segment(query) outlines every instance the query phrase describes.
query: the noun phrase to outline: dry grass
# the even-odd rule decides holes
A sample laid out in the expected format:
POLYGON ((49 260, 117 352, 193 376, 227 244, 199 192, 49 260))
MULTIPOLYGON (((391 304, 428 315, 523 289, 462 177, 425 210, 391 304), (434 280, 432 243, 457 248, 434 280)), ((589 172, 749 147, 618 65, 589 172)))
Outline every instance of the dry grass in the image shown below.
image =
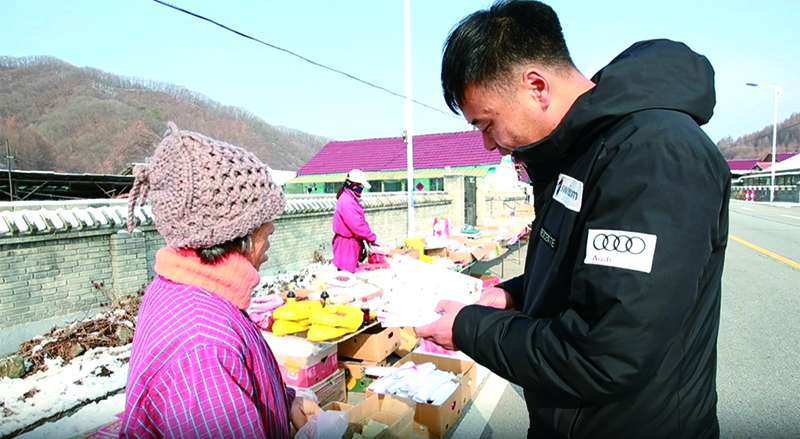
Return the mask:
POLYGON ((313 253, 311 258, 311 262, 314 263, 327 263, 331 261, 329 259, 325 257, 325 247, 324 245, 320 245, 313 253))
POLYGON ((47 333, 42 338, 38 338, 22 343, 17 354, 25 359, 30 366, 27 370, 23 378, 47 369, 44 359, 61 357, 64 365, 76 357, 91 349, 99 347, 115 347, 124 345, 131 342, 139 307, 144 291, 144 285, 135 293, 120 298, 106 288, 102 282, 92 282, 93 286, 101 292, 110 300, 102 305, 108 307, 107 311, 97 318, 74 322, 63 328, 54 327, 47 333))

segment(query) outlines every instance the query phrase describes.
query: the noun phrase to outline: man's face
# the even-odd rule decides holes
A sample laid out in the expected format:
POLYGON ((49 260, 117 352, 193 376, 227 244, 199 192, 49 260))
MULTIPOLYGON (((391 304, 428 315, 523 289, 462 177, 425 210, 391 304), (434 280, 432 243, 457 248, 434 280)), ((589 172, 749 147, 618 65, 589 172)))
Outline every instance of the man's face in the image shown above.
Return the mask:
POLYGON ((547 136, 553 129, 555 125, 548 122, 546 115, 538 101, 534 99, 529 89, 522 82, 515 85, 511 84, 500 86, 480 85, 468 84, 465 90, 463 102, 460 108, 466 120, 481 131, 485 148, 490 151, 496 150, 502 155, 509 155, 515 148, 536 142, 547 136))

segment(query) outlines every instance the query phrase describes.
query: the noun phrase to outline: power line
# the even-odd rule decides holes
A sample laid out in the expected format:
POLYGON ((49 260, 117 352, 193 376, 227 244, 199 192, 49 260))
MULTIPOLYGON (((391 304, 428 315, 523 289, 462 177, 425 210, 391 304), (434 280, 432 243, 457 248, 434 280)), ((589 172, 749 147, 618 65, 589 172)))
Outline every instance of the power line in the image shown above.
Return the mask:
MULTIPOLYGON (((381 86, 368 82, 348 73, 319 63, 291 51, 263 41, 231 28, 218 22, 203 16, 160 0, 151 0, 157 3, 167 7, 194 17, 213 24, 237 35, 293 56, 313 65, 342 75, 366 85, 388 93, 399 98, 406 99, 404 95, 398 93, 381 86)), ((414 103, 456 119, 461 119, 455 115, 413 99, 412 99, 414 103)))
MULTIPOLYGON (((762 113, 762 111, 773 107, 773 98, 767 99, 765 98, 761 103, 749 108, 745 109, 734 119, 726 124, 722 130, 729 132, 739 127, 743 123, 752 119, 752 114, 762 113)), ((800 96, 800 79, 785 88, 780 101, 784 109, 787 104, 793 104, 795 100, 800 96)))
MULTIPOLYGON (((754 142, 761 139, 766 137, 770 137, 773 133, 771 131, 767 133, 753 138, 743 140, 737 143, 730 145, 730 147, 745 145, 749 143, 754 142)), ((794 127, 795 126, 800 125, 800 122, 797 122, 790 125, 781 127, 779 122, 780 129, 783 130, 794 127)))

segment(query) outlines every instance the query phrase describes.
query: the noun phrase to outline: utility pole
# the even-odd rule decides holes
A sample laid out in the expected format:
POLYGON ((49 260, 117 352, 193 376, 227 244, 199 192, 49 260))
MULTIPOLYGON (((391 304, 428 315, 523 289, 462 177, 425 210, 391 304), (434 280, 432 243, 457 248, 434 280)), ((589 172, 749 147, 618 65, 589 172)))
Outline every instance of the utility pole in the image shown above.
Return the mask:
POLYGON ((13 194, 13 190, 11 170, 11 162, 14 157, 10 155, 10 149, 9 140, 7 139, 5 140, 7 153, 6 159, 7 158, 8 173, 9 183, 9 193, 10 201, 14 200, 13 194))
POLYGON ((778 111, 778 98, 783 94, 783 88, 779 86, 754 83, 746 83, 747 86, 756 87, 766 87, 774 89, 774 109, 773 128, 771 162, 771 167, 770 202, 774 202, 775 192, 775 167, 777 151, 776 153, 777 135, 778 111))
POLYGON ((404 23, 405 45, 405 77, 406 99, 405 111, 406 115, 406 129, 403 136, 406 144, 407 160, 407 185, 408 193, 407 206, 408 211, 407 238, 414 238, 416 229, 415 222, 414 182, 413 148, 412 81, 411 56, 410 5, 409 7, 410 0, 405 0, 404 5, 404 23))

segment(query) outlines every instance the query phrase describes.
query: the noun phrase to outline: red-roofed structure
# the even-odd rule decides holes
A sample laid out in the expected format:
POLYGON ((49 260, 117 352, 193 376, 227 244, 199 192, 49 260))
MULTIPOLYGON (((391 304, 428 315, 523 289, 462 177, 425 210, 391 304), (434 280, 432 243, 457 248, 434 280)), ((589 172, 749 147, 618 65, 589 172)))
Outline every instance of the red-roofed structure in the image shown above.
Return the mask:
MULTIPOLYGON (((389 171, 406 169, 406 146, 402 137, 382 138, 330 142, 297 171, 298 176, 316 174, 346 173, 355 167, 365 171, 389 171)), ((490 165, 496 165, 500 163, 501 156, 495 151, 487 151, 483 146, 480 131, 471 131, 413 136, 414 160, 414 169, 422 169, 490 165)))
MULTIPOLYGON (((771 166, 772 154, 768 153, 764 158, 744 159, 735 159, 727 160, 731 173, 734 178, 744 175, 761 171, 767 169, 771 166)), ((789 152, 785 153, 776 153, 776 163, 781 162, 798 154, 798 152, 789 152)))
POLYGON ((732 159, 727 161, 729 167, 732 172, 737 171, 745 171, 743 172, 753 171, 760 159, 732 159))
MULTIPOLYGON (((347 172, 355 168, 365 172, 374 192, 405 191, 407 183, 407 169, 406 146, 403 137, 339 141, 331 141, 297 171, 297 177, 286 185, 287 193, 332 193, 343 182, 347 172)), ((491 178, 502 159, 498 152, 485 150, 480 131, 472 131, 419 135, 413 137, 414 161, 414 186, 419 190, 443 190, 443 176, 449 172, 461 173, 471 177, 491 178)), ((527 175, 521 170, 522 178, 527 180, 527 175)))

